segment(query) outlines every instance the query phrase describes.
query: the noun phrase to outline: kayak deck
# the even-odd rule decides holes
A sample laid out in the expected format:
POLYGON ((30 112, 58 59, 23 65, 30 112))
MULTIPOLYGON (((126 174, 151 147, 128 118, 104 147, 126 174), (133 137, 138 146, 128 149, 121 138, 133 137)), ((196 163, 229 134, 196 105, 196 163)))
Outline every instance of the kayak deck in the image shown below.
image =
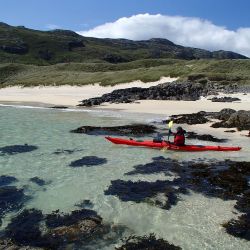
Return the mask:
POLYGON ((156 142, 148 140, 142 141, 131 139, 116 138, 110 137, 105 137, 107 140, 115 144, 119 144, 133 146, 137 146, 154 148, 158 148, 160 149, 165 148, 169 150, 188 151, 237 151, 241 150, 241 147, 235 147, 215 146, 193 145, 177 146, 169 142, 165 141, 160 142, 156 142))

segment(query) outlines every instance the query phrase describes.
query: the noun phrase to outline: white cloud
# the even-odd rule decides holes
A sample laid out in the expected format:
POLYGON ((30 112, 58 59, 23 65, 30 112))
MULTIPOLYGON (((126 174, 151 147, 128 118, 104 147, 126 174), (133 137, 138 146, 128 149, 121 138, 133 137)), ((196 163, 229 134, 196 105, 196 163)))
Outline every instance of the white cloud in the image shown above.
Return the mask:
POLYGON ((84 36, 103 38, 123 38, 135 40, 144 40, 152 38, 165 38, 176 43, 184 46, 188 46, 212 50, 229 50, 243 54, 250 57, 250 28, 240 28, 234 31, 222 26, 218 26, 207 20, 193 17, 171 16, 163 15, 159 14, 155 15, 145 14, 139 14, 129 17, 123 17, 111 23, 107 23, 86 31, 79 31, 78 33, 84 36))
POLYGON ((46 29, 52 30, 57 29, 59 29, 61 27, 55 24, 47 24, 46 27, 46 29))

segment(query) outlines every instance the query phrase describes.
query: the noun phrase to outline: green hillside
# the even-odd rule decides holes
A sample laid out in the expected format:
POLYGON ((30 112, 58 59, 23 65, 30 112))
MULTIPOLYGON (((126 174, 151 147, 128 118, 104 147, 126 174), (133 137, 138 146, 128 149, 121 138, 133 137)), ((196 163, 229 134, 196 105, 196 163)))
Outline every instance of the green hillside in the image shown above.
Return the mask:
POLYGON ((209 52, 205 50, 180 46, 173 43, 165 39, 153 39, 146 41, 134 41, 123 39, 102 39, 82 37, 74 32, 65 30, 43 31, 32 30, 24 27, 16 27, 10 26, 4 23, 0 23, 0 87, 15 85, 29 86, 42 85, 60 85, 64 84, 77 85, 81 85, 93 83, 100 83, 104 85, 112 85, 139 79, 146 82, 158 80, 162 76, 178 77, 181 79, 188 79, 194 82, 212 82, 250 84, 250 60, 243 56, 236 53, 224 51, 209 52))
POLYGON ((16 27, 8 25, 4 23, 0 23, 0 63, 18 63, 40 65, 49 65, 58 63, 77 62, 81 63, 85 62, 100 62, 121 63, 144 59, 153 59, 166 58, 190 60, 195 59, 246 59, 246 57, 233 52, 223 51, 210 52, 206 50, 179 46, 166 39, 152 39, 145 41, 134 41, 123 39, 105 39, 89 38, 81 36, 74 32, 65 30, 43 31, 32 30, 24 27, 16 27))

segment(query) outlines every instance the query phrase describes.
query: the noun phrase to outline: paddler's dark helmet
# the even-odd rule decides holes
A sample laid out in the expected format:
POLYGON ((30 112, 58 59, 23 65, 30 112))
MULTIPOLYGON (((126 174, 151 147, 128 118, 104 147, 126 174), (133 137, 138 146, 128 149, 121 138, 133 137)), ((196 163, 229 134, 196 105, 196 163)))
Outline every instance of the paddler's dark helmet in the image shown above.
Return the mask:
POLYGON ((180 127, 177 127, 177 132, 182 132, 183 131, 182 127, 178 126, 180 127))

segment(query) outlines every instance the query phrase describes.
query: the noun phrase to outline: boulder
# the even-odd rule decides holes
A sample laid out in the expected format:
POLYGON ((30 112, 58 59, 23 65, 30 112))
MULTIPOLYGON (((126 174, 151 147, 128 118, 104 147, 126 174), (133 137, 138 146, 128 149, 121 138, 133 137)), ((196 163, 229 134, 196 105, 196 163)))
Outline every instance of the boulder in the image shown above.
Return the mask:
POLYGON ((87 126, 83 126, 71 131, 73 133, 82 133, 92 135, 121 135, 138 136, 142 136, 148 134, 152 134, 156 132, 156 127, 152 125, 142 124, 133 124, 131 125, 118 126, 108 127, 103 127, 87 126))
POLYGON ((228 126, 231 127, 235 127, 239 129, 237 130, 250 130, 250 111, 248 111, 240 110, 240 111, 233 113, 227 121, 228 126))
POLYGON ((228 96, 224 97, 214 97, 210 100, 213 102, 228 102, 241 101, 241 99, 232 97, 226 97, 228 96))

